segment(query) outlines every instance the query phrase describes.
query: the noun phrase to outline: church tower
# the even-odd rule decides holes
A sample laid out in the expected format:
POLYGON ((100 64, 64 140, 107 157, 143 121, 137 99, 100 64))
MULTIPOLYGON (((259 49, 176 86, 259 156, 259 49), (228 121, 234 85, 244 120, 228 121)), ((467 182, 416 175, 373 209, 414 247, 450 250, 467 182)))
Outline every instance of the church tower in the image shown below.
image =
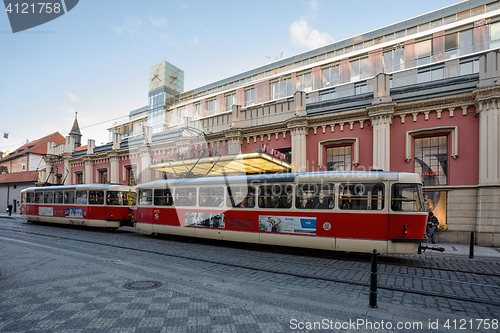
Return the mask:
POLYGON ((74 138, 75 145, 74 148, 75 149, 81 146, 81 139, 82 135, 80 131, 77 119, 77 112, 75 112, 75 118, 71 131, 69 132, 69 136, 74 138))

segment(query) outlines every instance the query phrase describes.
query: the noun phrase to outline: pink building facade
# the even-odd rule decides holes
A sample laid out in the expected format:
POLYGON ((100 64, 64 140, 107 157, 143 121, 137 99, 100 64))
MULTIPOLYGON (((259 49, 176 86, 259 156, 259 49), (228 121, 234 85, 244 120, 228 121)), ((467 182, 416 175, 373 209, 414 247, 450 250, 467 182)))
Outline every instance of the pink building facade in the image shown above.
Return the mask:
POLYGON ((133 185, 167 177, 183 177, 178 165, 193 163, 203 157, 215 159, 219 156, 238 156, 261 150, 264 145, 287 158, 289 165, 282 172, 301 172, 381 169, 387 171, 415 172, 422 176, 427 209, 434 212, 446 230, 440 230, 437 235, 438 241, 469 243, 470 232, 475 231, 478 245, 500 246, 500 88, 497 83, 500 78, 500 4, 496 1, 468 1, 460 6, 451 6, 427 15, 386 27, 243 73, 191 91, 175 93, 167 85, 150 91, 151 104, 130 113, 129 121, 110 127, 110 142, 97 148, 90 139, 86 151, 73 151, 65 147, 52 153, 58 157, 48 157, 45 163, 62 166, 57 170, 67 170, 66 184, 105 182, 133 185))

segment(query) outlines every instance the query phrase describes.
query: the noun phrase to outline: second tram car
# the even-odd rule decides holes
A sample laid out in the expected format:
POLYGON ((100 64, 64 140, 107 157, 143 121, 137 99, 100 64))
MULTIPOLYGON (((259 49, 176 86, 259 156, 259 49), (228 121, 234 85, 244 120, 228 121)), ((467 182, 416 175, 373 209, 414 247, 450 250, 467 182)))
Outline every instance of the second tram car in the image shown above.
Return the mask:
POLYGON ((427 216, 423 204, 421 180, 419 174, 374 171, 364 172, 328 172, 281 174, 173 180, 160 180, 138 185, 136 189, 138 195, 134 214, 135 228, 142 231, 243 242, 321 249, 339 251, 370 252, 375 248, 380 253, 393 253, 410 254, 415 252, 421 242, 425 242, 425 232, 427 216))
POLYGON ((129 186, 108 184, 89 184, 85 185, 51 186, 45 187, 31 187, 21 191, 21 216, 28 221, 67 224, 94 227, 117 228, 123 225, 132 225, 132 208, 136 196, 134 188, 129 186))

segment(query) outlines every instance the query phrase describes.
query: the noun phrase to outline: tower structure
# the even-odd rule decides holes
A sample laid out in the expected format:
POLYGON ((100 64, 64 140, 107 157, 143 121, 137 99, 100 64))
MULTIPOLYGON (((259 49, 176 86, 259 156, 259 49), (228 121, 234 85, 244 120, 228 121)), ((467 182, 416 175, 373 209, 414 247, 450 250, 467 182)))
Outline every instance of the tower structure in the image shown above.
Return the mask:
POLYGON ((73 125, 69 134, 70 137, 74 138, 74 148, 72 149, 75 149, 81 146, 81 139, 82 135, 80 131, 77 119, 77 112, 75 112, 75 119, 73 125))

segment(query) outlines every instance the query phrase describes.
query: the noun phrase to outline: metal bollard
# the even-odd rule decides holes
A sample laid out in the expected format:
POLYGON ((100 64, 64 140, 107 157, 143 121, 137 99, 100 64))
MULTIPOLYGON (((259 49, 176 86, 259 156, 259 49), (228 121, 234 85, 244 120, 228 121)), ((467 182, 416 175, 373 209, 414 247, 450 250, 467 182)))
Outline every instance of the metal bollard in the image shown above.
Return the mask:
POLYGON ((471 232, 470 243, 469 258, 472 259, 474 258, 474 231, 471 232))
POLYGON ((369 306, 372 308, 377 308, 377 256, 378 254, 376 249, 374 249, 371 254, 371 264, 370 287, 369 306))

